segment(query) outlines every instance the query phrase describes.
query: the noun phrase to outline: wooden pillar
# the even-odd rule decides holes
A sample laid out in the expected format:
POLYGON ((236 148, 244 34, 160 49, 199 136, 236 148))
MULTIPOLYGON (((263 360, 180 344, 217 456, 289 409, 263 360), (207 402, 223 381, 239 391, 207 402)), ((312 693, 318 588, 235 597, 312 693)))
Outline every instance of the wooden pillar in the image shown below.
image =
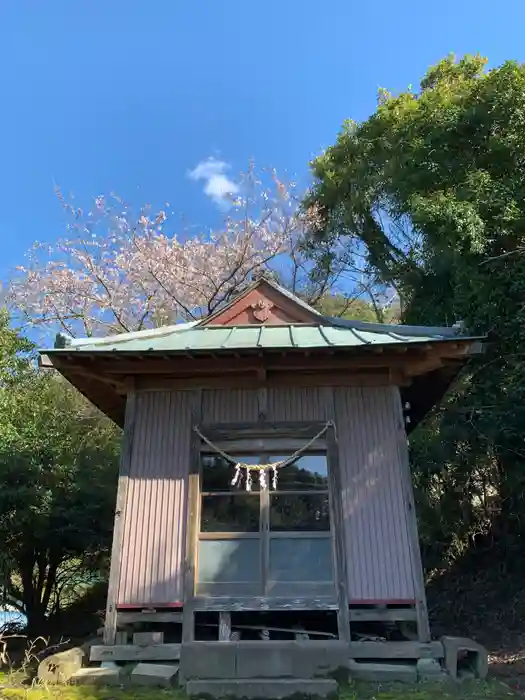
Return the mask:
POLYGON ((126 381, 127 387, 124 431, 122 441, 121 455, 119 472, 113 536, 107 601, 103 640, 105 645, 114 645, 116 640, 117 620, 117 599, 120 580, 122 549, 126 504, 132 453, 133 437, 135 428, 136 410, 136 395, 134 381, 131 377, 126 381))
POLYGON ((409 543, 411 554, 415 590, 418 640, 424 643, 429 642, 431 637, 428 616, 423 569, 420 548, 412 479, 409 461, 408 446, 405 426, 402 409, 402 405, 399 395, 399 389, 398 394, 398 448, 405 505, 405 513, 409 543))
POLYGON ((324 388, 324 400, 328 419, 333 421, 334 426, 329 429, 327 435, 327 456, 329 476, 329 499, 334 567, 334 571, 338 604, 338 610, 337 617, 339 638, 343 641, 350 643, 351 639, 350 626, 347 566, 346 557, 342 503, 342 492, 340 474, 339 445, 337 439, 335 403, 333 387, 324 388))
MULTIPOLYGON (((200 439, 192 428, 190 443, 188 489, 188 505, 185 563, 184 574, 184 594, 182 642, 189 642, 194 640, 195 632, 194 614, 195 580, 197 553, 197 537, 199 529, 200 467, 200 439)), ((201 422, 202 408, 202 390, 195 390, 192 397, 191 426, 197 425, 201 422)))

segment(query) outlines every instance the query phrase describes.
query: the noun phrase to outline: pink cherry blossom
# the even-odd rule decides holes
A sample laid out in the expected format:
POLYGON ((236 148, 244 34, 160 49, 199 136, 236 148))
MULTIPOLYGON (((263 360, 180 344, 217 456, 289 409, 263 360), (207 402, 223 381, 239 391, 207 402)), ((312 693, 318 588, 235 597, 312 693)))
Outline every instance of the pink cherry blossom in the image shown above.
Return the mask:
POLYGON ((317 224, 317 212, 303 212, 294 185, 287 185, 271 170, 266 184, 252 167, 241 178, 229 215, 220 230, 175 234, 168 229, 170 220, 165 210, 154 212, 148 204, 137 212, 115 195, 95 197, 92 209, 85 213, 66 200, 58 188, 55 193, 70 219, 67 235, 52 244, 35 243, 28 253, 26 264, 18 267, 7 291, 7 301, 13 313, 45 331, 60 331, 74 337, 80 335, 105 335, 200 318, 227 301, 264 269, 276 272, 280 280, 295 292, 303 291, 310 301, 327 292, 337 279, 348 273, 348 268, 339 267, 315 276, 312 283, 312 264, 303 254, 300 243, 311 226, 317 224))

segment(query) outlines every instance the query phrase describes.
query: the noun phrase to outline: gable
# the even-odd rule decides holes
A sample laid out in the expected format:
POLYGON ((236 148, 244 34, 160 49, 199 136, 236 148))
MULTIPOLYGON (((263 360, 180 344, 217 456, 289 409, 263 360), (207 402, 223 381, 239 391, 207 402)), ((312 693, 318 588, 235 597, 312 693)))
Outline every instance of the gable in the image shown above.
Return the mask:
POLYGON ((226 306, 202 321, 200 325, 205 326, 209 324, 228 326, 253 325, 286 325, 306 323, 319 323, 321 317, 300 300, 295 300, 293 295, 281 292, 278 288, 262 278, 226 306))

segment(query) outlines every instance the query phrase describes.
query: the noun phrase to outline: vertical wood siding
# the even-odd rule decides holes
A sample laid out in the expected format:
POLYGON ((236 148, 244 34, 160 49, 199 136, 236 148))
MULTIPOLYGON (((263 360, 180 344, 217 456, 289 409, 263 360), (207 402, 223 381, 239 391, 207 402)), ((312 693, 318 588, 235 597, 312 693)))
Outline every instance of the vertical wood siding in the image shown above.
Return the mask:
POLYGON ((397 387, 335 389, 335 401, 340 457, 344 525, 347 554, 348 592, 350 601, 414 599, 414 576, 407 524, 407 506, 401 478, 402 456, 400 448, 399 397, 397 387))
POLYGON ((246 389, 232 389, 230 390, 204 390, 202 396, 202 419, 204 423, 255 422, 258 417, 258 408, 257 391, 246 389))
POLYGON ((182 601, 186 526, 186 500, 191 431, 191 392, 153 392, 138 394, 137 399, 137 412, 132 447, 131 465, 126 505, 118 603, 122 605, 168 604, 182 601))
MULTIPOLYGON (((405 444, 401 444, 399 394, 395 387, 379 388, 334 388, 334 398, 340 459, 344 528, 348 576, 348 596, 351 601, 400 600, 414 598, 414 576, 407 527, 407 511, 400 470, 405 444)), ((192 391, 139 392, 135 433, 132 448, 130 481, 125 512, 124 535, 118 603, 131 605, 168 604, 182 601, 187 511, 187 488, 190 457, 192 391)), ((266 418, 270 421, 325 420, 330 414, 327 403, 331 396, 330 390, 313 388, 268 389, 266 399, 266 418)), ((204 390, 202 394, 202 422, 207 423, 230 422, 255 422, 259 416, 258 392, 253 390, 204 390)))
POLYGON ((268 420, 279 421, 311 421, 325 420, 327 415, 325 398, 326 392, 321 388, 297 387, 299 388, 268 389, 268 420))

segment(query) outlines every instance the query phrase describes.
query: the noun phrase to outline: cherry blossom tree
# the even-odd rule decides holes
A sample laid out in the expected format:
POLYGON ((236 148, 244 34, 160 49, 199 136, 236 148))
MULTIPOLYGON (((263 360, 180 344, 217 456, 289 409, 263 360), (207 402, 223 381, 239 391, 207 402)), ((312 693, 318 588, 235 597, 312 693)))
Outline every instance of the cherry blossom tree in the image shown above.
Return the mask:
MULTIPOLYGON (((285 184, 272 170, 264 179, 251 168, 240 177, 237 194, 231 196, 231 209, 221 230, 179 235, 169 233, 167 208, 154 213, 149 205, 137 211, 115 195, 97 197, 89 211, 80 210, 56 188, 56 194, 70 221, 67 235, 51 245, 36 242, 27 255, 27 264, 18 267, 5 296, 11 311, 26 322, 47 331, 59 331, 73 337, 134 331, 184 320, 194 320, 212 312, 263 271, 271 270, 281 282, 314 304, 351 268, 345 261, 316 275, 301 243, 310 226, 315 225, 315 210, 303 210, 294 184, 285 184)), ((356 283, 347 286, 355 293, 356 283)))

